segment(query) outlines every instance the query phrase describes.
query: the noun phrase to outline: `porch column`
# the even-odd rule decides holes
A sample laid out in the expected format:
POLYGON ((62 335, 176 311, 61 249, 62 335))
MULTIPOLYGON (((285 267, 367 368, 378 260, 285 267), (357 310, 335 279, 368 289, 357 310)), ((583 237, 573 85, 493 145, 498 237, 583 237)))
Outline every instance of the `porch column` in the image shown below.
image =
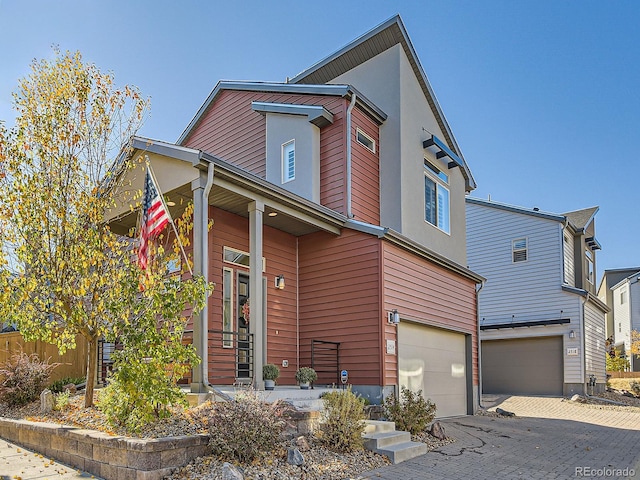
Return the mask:
POLYGON ((253 341, 254 357, 253 361, 254 373, 253 377, 256 390, 264 390, 264 385, 262 372, 265 353, 263 342, 264 338, 263 285, 262 279, 263 271, 262 267, 263 249, 263 223, 264 203, 259 201, 252 201, 248 207, 249 214, 250 282, 249 286, 250 294, 250 320, 249 325, 250 331, 253 335, 253 341))
MULTIPOLYGON (((191 183, 194 207, 193 222, 193 267, 194 275, 203 275, 208 271, 205 264, 207 257, 208 232, 202 219, 207 215, 208 201, 202 197, 207 183, 207 173, 201 171, 199 177, 191 183)), ((203 309, 193 321, 193 344, 197 354, 201 359, 201 363, 192 368, 191 393, 207 393, 207 373, 208 357, 207 353, 208 341, 208 300, 203 309)))

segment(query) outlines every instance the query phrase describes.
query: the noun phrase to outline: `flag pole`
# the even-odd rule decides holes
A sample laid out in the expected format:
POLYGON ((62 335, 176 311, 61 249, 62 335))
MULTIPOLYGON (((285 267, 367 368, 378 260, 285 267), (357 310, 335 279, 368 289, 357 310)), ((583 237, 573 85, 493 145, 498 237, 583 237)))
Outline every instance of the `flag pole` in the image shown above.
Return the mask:
POLYGON ((151 179, 158 194, 169 219, 169 223, 170 223, 176 236, 180 249, 190 273, 193 278, 193 272, 190 265, 183 246, 181 239, 169 210, 166 204, 162 193, 160 189, 154 173, 149 159, 147 155, 145 155, 146 165, 148 170, 150 174, 151 179))

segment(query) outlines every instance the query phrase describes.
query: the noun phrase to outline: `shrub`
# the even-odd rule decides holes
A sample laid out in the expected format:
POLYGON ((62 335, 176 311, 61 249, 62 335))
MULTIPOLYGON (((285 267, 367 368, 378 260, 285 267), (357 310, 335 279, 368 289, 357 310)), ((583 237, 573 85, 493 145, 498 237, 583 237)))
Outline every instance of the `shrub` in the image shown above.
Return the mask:
POLYGON ((640 382, 636 381, 631 381, 629 383, 631 391, 637 396, 640 397, 640 382))
POLYGON ((401 392, 401 400, 392 394, 386 398, 383 405, 385 414, 387 418, 395 423, 398 430, 407 431, 414 435, 424 431, 430 422, 434 419, 436 411, 436 405, 429 399, 425 400, 422 394, 422 389, 415 393, 409 389, 403 386, 401 392))
POLYGON ((277 380, 280 374, 280 369, 274 364, 272 364, 268 363, 263 366, 263 379, 266 380, 277 380))
POLYGON ((70 394, 69 390, 65 390, 64 392, 57 393, 55 396, 55 402, 54 409, 57 410, 61 411, 65 409, 69 404, 70 400, 70 394))
POLYGON ((298 383, 309 383, 314 382, 317 378, 317 373, 313 368, 309 367, 300 367, 296 372, 295 378, 298 383))
POLYGON ((66 377, 55 381, 50 384, 49 389, 54 393, 60 393, 63 391, 63 387, 70 384, 79 385, 85 382, 85 377, 66 377))
POLYGON ((626 371, 629 369, 630 365, 628 360, 624 358, 618 356, 614 356, 606 355, 606 371, 626 371))
POLYGON ((319 427, 318 437, 323 444, 334 451, 343 452, 350 452, 362 449, 363 443, 362 433, 365 427, 364 401, 355 395, 349 386, 349 390, 334 390, 324 394, 322 398, 324 406, 323 419, 319 427))
POLYGON ((49 359, 41 361, 36 353, 29 355, 21 351, 20 353, 12 355, 11 359, 3 366, 0 369, 0 400, 11 406, 24 405, 36 399, 45 388, 49 380, 51 372, 59 365, 58 363, 49 364, 49 359))
POLYGON ((247 390, 238 394, 234 400, 226 402, 217 402, 204 414, 205 420, 209 427, 210 446, 214 454, 221 458, 231 460, 236 459, 241 462, 250 462, 276 449, 284 431, 286 423, 283 417, 285 404, 279 401, 274 403, 267 403, 261 400, 253 390, 247 390))

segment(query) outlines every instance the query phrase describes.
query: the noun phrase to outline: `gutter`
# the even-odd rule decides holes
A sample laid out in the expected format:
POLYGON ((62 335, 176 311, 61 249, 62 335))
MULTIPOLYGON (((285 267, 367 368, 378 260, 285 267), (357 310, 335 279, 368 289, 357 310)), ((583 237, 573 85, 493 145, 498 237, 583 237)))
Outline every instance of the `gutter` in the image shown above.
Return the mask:
POLYGON ((347 151, 346 166, 346 185, 347 193, 346 191, 347 201, 347 218, 351 219, 354 217, 352 210, 352 137, 351 133, 352 119, 352 111, 356 103, 357 95, 353 92, 351 99, 351 101, 347 110, 346 128, 347 132, 347 142, 346 147, 347 151))
MULTIPOLYGON (((213 163, 208 163, 207 170, 207 181, 203 190, 202 197, 202 207, 201 226, 203 234, 202 243, 202 266, 201 273, 204 279, 205 283, 208 283, 208 255, 209 247, 208 242, 208 226, 209 222, 208 207, 208 198, 213 184, 215 167, 213 163)), ((208 345, 209 341, 208 336, 208 301, 205 301, 201 316, 202 320, 202 351, 201 353, 203 365, 202 376, 202 381, 204 385, 208 385, 208 345)))
POLYGON ((478 377, 479 381, 478 386, 478 405, 480 408, 484 408, 482 405, 482 385, 481 362, 481 340, 480 335, 481 333, 479 301, 479 296, 480 292, 484 286, 486 280, 482 280, 479 284, 476 284, 476 304, 477 326, 477 337, 478 373, 478 377))

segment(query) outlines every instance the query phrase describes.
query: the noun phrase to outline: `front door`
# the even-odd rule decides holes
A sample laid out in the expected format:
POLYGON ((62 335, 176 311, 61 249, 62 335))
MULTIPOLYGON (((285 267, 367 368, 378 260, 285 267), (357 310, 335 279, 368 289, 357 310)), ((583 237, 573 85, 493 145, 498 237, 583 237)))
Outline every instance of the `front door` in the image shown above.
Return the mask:
POLYGON ((249 302, 249 276, 240 272, 238 275, 237 301, 238 323, 238 335, 236 369, 236 377, 239 379, 248 379, 252 377, 251 372, 251 366, 252 362, 250 345, 249 326, 250 317, 249 312, 249 305, 245 305, 249 302))

